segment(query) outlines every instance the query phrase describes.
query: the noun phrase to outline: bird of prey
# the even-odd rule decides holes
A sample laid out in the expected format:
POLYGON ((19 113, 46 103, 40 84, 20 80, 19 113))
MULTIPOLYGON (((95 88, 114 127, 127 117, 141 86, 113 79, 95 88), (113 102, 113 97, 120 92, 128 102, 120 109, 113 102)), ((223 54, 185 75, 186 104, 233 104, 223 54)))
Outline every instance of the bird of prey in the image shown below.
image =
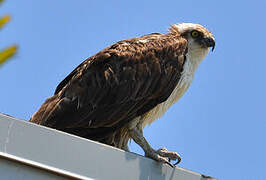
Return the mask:
POLYGON ((143 130, 146 125, 150 124, 163 115, 186 91, 189 87, 193 79, 196 70, 201 62, 207 54, 210 48, 214 49, 215 45, 215 40, 211 32, 201 25, 189 23, 181 23, 172 25, 167 33, 163 34, 159 33, 154 33, 130 39, 120 41, 102 50, 96 54, 88 58, 72 71, 57 87, 53 96, 47 99, 36 113, 30 119, 31 122, 52 128, 106 144, 128 151, 128 140, 133 139, 144 151, 146 156, 160 162, 166 163, 170 165, 169 160, 177 160, 179 163, 181 159, 177 152, 170 152, 165 147, 155 151, 149 144, 143 135, 143 130))

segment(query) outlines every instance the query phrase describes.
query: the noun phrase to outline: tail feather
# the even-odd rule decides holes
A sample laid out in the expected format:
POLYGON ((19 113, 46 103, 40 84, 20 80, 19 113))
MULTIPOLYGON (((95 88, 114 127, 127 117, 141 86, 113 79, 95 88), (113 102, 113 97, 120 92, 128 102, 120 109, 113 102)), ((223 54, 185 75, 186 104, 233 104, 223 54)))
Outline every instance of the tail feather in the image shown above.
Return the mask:
POLYGON ((48 117, 53 113, 57 105, 60 101, 60 100, 56 95, 47 99, 42 105, 38 111, 34 113, 30 120, 30 122, 38 124, 47 126, 46 122, 48 117))

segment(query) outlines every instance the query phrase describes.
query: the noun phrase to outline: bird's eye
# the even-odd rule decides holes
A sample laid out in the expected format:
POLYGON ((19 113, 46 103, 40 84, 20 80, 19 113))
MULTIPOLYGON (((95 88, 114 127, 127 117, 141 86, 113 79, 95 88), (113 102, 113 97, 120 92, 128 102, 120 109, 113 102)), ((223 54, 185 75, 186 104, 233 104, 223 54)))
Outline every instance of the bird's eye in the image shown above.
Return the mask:
POLYGON ((195 30, 191 32, 191 36, 194 38, 198 37, 200 34, 198 31, 195 30))

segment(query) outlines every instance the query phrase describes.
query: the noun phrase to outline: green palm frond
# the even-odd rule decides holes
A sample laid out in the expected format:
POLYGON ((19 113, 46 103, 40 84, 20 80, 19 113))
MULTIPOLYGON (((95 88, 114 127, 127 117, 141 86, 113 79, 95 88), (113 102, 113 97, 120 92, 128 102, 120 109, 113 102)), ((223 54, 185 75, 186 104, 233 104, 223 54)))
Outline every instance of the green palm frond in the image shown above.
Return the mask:
POLYGON ((11 46, 2 50, 1 52, 0 50, 0 66, 10 58, 15 55, 15 54, 17 51, 17 47, 18 46, 15 45, 11 46))
MULTIPOLYGON (((13 45, 3 49, 4 50, 0 51, 0 66, 9 59, 16 53, 18 48, 17 45, 13 45)), ((4 27, 10 20, 11 19, 9 15, 5 15, 1 17, 0 18, 0 29, 4 27)), ((3 1, 4 0, 0 0, 0 6, 3 1)))
POLYGON ((1 28, 7 23, 10 21, 10 16, 8 15, 6 15, 0 18, 0 28, 1 28))

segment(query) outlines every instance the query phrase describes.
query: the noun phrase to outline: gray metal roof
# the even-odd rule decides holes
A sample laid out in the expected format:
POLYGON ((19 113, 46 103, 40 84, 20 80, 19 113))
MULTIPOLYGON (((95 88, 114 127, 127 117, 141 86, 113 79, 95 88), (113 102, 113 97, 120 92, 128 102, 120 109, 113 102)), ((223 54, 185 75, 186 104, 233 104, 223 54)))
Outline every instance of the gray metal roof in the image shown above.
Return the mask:
POLYGON ((199 180, 212 179, 197 173, 178 167, 172 168, 167 165, 158 163, 152 160, 136 154, 128 152, 102 144, 52 129, 34 124, 5 115, 0 114, 0 179, 21 180, 73 179, 82 179, 87 180, 91 179, 106 180, 117 180, 122 179, 133 180, 137 179, 146 180, 159 180, 163 179, 172 180, 199 180))

